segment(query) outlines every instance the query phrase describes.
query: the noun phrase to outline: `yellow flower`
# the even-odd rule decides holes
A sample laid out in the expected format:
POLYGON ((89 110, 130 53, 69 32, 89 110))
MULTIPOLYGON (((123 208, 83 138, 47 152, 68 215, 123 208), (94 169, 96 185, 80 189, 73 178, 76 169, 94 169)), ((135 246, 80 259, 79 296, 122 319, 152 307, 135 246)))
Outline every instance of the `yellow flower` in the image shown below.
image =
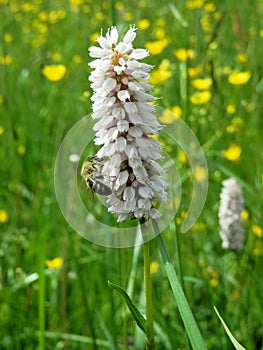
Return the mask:
POLYGON ((150 21, 147 19, 143 19, 137 22, 137 26, 139 30, 144 30, 148 29, 150 25, 150 21))
POLYGON ((213 287, 217 287, 219 285, 219 281, 218 278, 212 278, 209 282, 209 284, 213 287))
POLYGON ((252 231, 256 236, 260 238, 263 237, 263 231, 261 227, 257 225, 253 225, 252 227, 252 231))
POLYGON ((236 56, 236 60, 241 63, 246 63, 248 60, 248 56, 246 54, 242 53, 241 53, 236 56))
POLYGON ((70 5, 73 7, 77 7, 83 4, 83 0, 70 0, 70 5))
POLYGON ((61 267, 63 263, 63 259, 59 257, 53 259, 52 260, 48 259, 45 262, 46 266, 51 269, 57 269, 61 267))
POLYGON ((160 122, 166 124, 170 124, 174 122, 178 118, 175 114, 170 111, 166 109, 162 114, 159 119, 160 122))
POLYGON ((7 214, 6 210, 0 209, 0 223, 4 223, 8 222, 9 218, 8 213, 7 214))
POLYGON ((4 101, 4 98, 1 94, 0 96, 0 103, 1 105, 4 101))
POLYGON ((48 19, 48 13, 44 11, 41 11, 38 16, 38 18, 42 21, 47 21, 48 19))
POLYGON ((18 146, 17 151, 19 155, 21 155, 25 154, 26 150, 26 149, 23 145, 19 145, 21 146, 18 146))
POLYGON ((210 78, 207 78, 203 79, 194 79, 192 82, 193 87, 197 88, 195 89, 203 90, 207 90, 211 87, 212 83, 212 79, 210 78))
POLYGON ((229 75, 228 80, 230 84, 235 85, 239 85, 246 84, 249 80, 251 76, 251 73, 247 71, 243 72, 237 71, 235 70, 229 75))
POLYGON ((13 37, 12 34, 8 33, 5 33, 4 36, 4 41, 7 43, 9 43, 13 41, 13 37))
POLYGON ((166 31, 162 28, 157 28, 154 33, 155 37, 160 40, 164 38, 166 35, 166 31))
POLYGON ((152 42, 146 42, 145 46, 149 51, 152 55, 157 55, 161 53, 164 49, 164 48, 168 46, 169 42, 170 41, 166 38, 164 38, 164 39, 152 42))
POLYGON ((5 129, 4 131, 4 127, 0 125, 0 136, 4 133, 5 129))
POLYGON ((200 20, 201 25, 204 32, 210 32, 211 30, 211 26, 210 17, 208 15, 204 15, 200 20))
POLYGON ((90 35, 90 41, 93 42, 97 40, 100 35, 98 32, 96 32, 90 35))
POLYGON ((10 55, 6 55, 4 56, 0 56, 0 64, 3 65, 10 65, 12 61, 12 57, 10 55))
POLYGON ((242 221, 245 222, 248 220, 249 216, 249 215, 248 211, 244 209, 243 211, 242 209, 241 215, 242 221))
POLYGON ((125 12, 124 15, 124 19, 127 21, 131 21, 133 18, 133 16, 131 12, 125 12))
POLYGON ((72 59, 72 61, 76 64, 81 64, 82 62, 82 57, 79 55, 74 55, 72 59))
POLYGON ((236 109, 235 105, 231 104, 229 104, 226 108, 226 110, 228 114, 232 114, 235 113, 236 109))
POLYGON ((263 244, 262 240, 259 240, 255 242, 255 246, 253 250, 253 254, 257 256, 262 256, 263 254, 263 244))
POLYGON ((187 163, 187 157, 184 151, 180 150, 179 151, 178 157, 179 161, 179 162, 184 164, 187 163))
POLYGON ((240 146, 234 143, 230 145, 228 149, 222 151, 223 154, 225 158, 231 161, 237 161, 240 157, 242 150, 240 146))
POLYGON ((158 272, 159 266, 158 262, 154 261, 152 262, 151 262, 150 266, 150 270, 151 274, 154 274, 158 272))
POLYGON ((156 85, 161 84, 165 81, 171 77, 170 62, 168 59, 163 59, 161 63, 158 68, 158 69, 152 71, 150 77, 150 84, 156 85))
POLYGON ((194 77, 198 76, 201 72, 201 66, 199 65, 195 67, 192 67, 188 68, 188 73, 189 77, 193 78, 194 77))
POLYGON ((178 60, 182 61, 186 61, 188 57, 188 54, 186 49, 182 48, 175 50, 174 53, 178 60))
POLYGON ((195 92, 194 94, 190 96, 190 101, 194 104, 198 105, 207 103, 210 99, 211 99, 212 95, 210 91, 205 90, 200 92, 195 92))
POLYGON ((212 3, 208 3, 204 5, 204 10, 207 12, 214 12, 216 9, 215 5, 212 3))
POLYGON ((181 117, 182 113, 182 110, 180 106, 176 105, 172 107, 171 110, 177 117, 181 117))
POLYGON ((263 29, 261 29, 259 33, 261 38, 263 38, 263 29))
POLYGON ((186 2, 186 7, 190 9, 197 9, 202 7, 204 0, 190 0, 186 2))
POLYGON ((244 122, 241 118, 237 117, 236 117, 231 120, 231 124, 227 126, 226 130, 228 133, 232 133, 241 131, 242 127, 243 129, 244 122))
POLYGON ((45 77, 49 80, 53 82, 57 82, 59 81, 65 76, 66 72, 66 66, 62 65, 47 65, 43 68, 42 72, 45 77))
POLYGON ((52 55, 52 59, 56 62, 57 62, 61 61, 62 57, 63 56, 59 53, 57 52, 52 55))
POLYGON ((207 170, 204 168, 200 166, 197 166, 195 169, 194 174, 195 180, 199 182, 204 181, 202 180, 206 179, 207 175, 207 170))

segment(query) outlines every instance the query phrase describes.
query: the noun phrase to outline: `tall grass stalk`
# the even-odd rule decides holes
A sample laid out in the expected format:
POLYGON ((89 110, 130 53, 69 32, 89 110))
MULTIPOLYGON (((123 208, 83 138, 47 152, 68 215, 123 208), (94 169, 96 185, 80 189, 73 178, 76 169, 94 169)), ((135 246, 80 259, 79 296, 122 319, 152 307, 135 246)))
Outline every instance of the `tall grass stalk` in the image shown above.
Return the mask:
POLYGON ((145 290, 146 312, 146 337, 147 335, 146 344, 146 348, 149 349, 153 349, 154 347, 154 339, 153 318, 153 314, 152 293, 152 288, 150 270, 150 244, 151 243, 147 242, 143 244, 144 264, 144 278, 145 290))

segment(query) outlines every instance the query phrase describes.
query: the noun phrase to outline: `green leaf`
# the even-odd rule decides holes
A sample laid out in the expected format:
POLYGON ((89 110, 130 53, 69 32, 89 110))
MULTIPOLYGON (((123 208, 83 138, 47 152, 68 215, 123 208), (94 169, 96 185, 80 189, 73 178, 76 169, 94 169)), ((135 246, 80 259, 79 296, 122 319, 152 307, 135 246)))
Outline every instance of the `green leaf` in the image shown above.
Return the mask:
MULTIPOLYGON (((168 279, 177 304, 182 319, 193 350, 206 350, 207 348, 203 338, 194 317, 186 298, 178 277, 174 268, 171 262, 165 245, 161 235, 159 234, 157 237, 161 254, 163 259, 168 279)), ((157 224, 153 219, 153 223, 156 232, 160 232, 159 231, 157 224)))
POLYGON ((119 292, 121 294, 125 301, 127 306, 129 309, 138 327, 146 334, 146 321, 145 319, 133 302, 129 296, 124 289, 123 289, 119 286, 109 281, 108 280, 108 285, 112 288, 119 292))
POLYGON ((242 346, 241 346, 232 334, 231 332, 220 315, 216 307, 214 306, 215 311, 225 330, 229 338, 234 346, 236 350, 247 350, 242 346))

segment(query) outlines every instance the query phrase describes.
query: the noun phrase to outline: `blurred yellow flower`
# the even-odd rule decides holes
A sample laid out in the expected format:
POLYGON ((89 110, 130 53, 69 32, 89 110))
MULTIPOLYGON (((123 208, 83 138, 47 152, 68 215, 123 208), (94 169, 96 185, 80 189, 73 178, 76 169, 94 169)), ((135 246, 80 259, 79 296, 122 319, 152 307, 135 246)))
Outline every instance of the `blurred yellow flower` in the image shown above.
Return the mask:
POLYGON ((241 215, 242 221, 245 222, 248 220, 249 216, 249 215, 248 211, 244 209, 243 211, 242 209, 241 215))
POLYGON ((246 54, 242 53, 241 53, 236 56, 236 60, 241 63, 246 63, 248 60, 248 56, 246 54))
POLYGON ((228 80, 230 84, 235 85, 239 85, 246 84, 249 80, 251 76, 251 73, 247 71, 243 72, 237 71, 235 70, 229 75, 228 80))
POLYGON ((152 261, 150 265, 150 270, 151 274, 154 274, 158 272, 159 266, 158 262, 154 261, 152 261))
POLYGON ((261 227, 257 225, 253 225, 252 228, 252 230, 253 234, 260 238, 263 237, 263 231, 261 227))
POLYGON ((240 157, 242 150, 240 146, 234 143, 230 145, 228 149, 222 151, 223 154, 225 158, 231 161, 237 161, 240 157))
POLYGON ((214 3, 206 3, 204 6, 204 10, 207 12, 214 12, 216 9, 216 7, 214 3))
POLYGON ((61 267, 63 263, 63 259, 59 257, 53 259, 52 260, 48 259, 45 262, 46 266, 51 269, 57 269, 61 267))
POLYGON ((243 119, 239 118, 240 117, 236 117, 231 120, 231 124, 227 126, 226 131, 229 133, 240 132, 242 129, 244 125, 244 123, 243 119))
POLYGON ((192 80, 192 83, 193 87, 194 87, 199 90, 207 90, 211 87, 212 83, 212 79, 210 78, 206 78, 202 79, 196 79, 192 80))
POLYGON ((127 21, 131 21, 133 18, 133 14, 130 12, 125 12, 123 17, 125 17, 123 18, 127 21))
POLYGON ((72 59, 72 61, 76 64, 80 64, 84 61, 82 61, 82 57, 79 55, 74 55, 72 59))
POLYGON ((161 28, 156 28, 154 32, 155 37, 160 40, 164 38, 166 36, 166 32, 165 29, 161 28))
POLYGON ((184 164, 187 163, 187 157, 184 151, 180 150, 179 151, 178 156, 179 162, 184 164))
POLYGON ((182 110, 180 106, 176 105, 171 108, 170 109, 177 117, 181 117, 182 113, 182 110))
POLYGON ((4 133, 5 129, 4 131, 4 127, 0 125, 0 136, 4 133))
POLYGON ((196 92, 192 95, 189 98, 192 103, 198 105, 207 103, 211 99, 212 95, 210 91, 204 90, 205 91, 196 92))
POLYGON ((90 41, 92 42, 97 40, 100 35, 98 32, 96 32, 90 35, 90 41))
POLYGON ((165 81, 171 77, 172 73, 171 74, 170 61, 167 59, 163 59, 161 63, 158 68, 152 71, 150 77, 150 84, 157 85, 161 84, 165 81))
POLYGON ((77 7, 83 4, 83 0, 70 0, 70 5, 73 7, 77 7))
POLYGON ((45 11, 41 11, 38 16, 38 17, 42 22, 43 20, 43 22, 48 20, 48 13, 45 11))
POLYGON ((170 41, 166 38, 164 38, 164 39, 152 42, 146 42, 145 46, 149 51, 152 55, 157 55, 161 53, 164 49, 164 48, 168 46, 169 42, 170 41))
POLYGON ((189 77, 193 78, 194 77, 198 76, 201 72, 201 66, 199 65, 195 67, 192 67, 188 68, 188 73, 189 77))
POLYGON ((4 101, 4 98, 1 94, 0 96, 0 103, 1 105, 4 101))
POLYGON ((0 223, 4 223, 8 222, 9 218, 8 214, 6 210, 0 209, 0 223))
POLYGON ((226 110, 228 114, 232 114, 235 113, 236 109, 235 105, 231 104, 229 104, 228 106, 227 104, 226 110))
POLYGON ((0 56, 0 64, 3 65, 10 65, 12 61, 12 57, 11 56, 7 54, 8 55, 2 56, 0 56))
POLYGON ((186 61, 188 57, 188 54, 186 49, 182 48, 178 49, 174 51, 174 55, 176 56, 178 60, 182 61, 186 61))
POLYGON ((210 32, 211 30, 211 24, 210 17, 207 15, 203 15, 200 20, 201 25, 204 32, 210 32))
POLYGON ((62 57, 63 56, 59 53, 57 52, 52 55, 52 59, 56 62, 57 62, 61 61, 62 57))
POLYGON ((216 287, 219 285, 219 281, 218 278, 212 278, 209 282, 210 285, 215 288, 216 287))
POLYGON ((194 171, 194 177, 196 181, 200 182, 204 180, 205 178, 206 180, 207 174, 207 170, 204 168, 200 166, 197 166, 194 171))
POLYGON ((143 19, 137 22, 137 26, 139 30, 144 30, 148 29, 150 25, 150 21, 147 19, 143 19))
POLYGON ((174 121, 178 119, 178 117, 173 113, 171 111, 167 109, 166 108, 160 117, 159 120, 162 123, 166 124, 170 124, 174 122, 174 121))
POLYGON ((263 29, 261 29, 259 33, 260 37, 263 38, 263 29))
POLYGON ((53 82, 57 82, 59 81, 65 76, 66 72, 66 66, 62 65, 47 65, 43 68, 42 72, 45 77, 49 80, 53 82))
POLYGON ((25 146, 21 145, 19 145, 17 149, 17 153, 20 155, 21 155, 25 154, 26 150, 25 146))
POLYGON ((263 254, 263 242, 262 240, 258 240, 255 242, 255 246, 253 250, 253 254, 257 256, 262 256, 263 254))
POLYGON ((4 36, 4 41, 7 43, 9 43, 13 41, 13 37, 12 34, 8 33, 5 33, 4 36))
POLYGON ((186 2, 186 7, 190 9, 197 9, 202 7, 204 0, 190 0, 186 2))

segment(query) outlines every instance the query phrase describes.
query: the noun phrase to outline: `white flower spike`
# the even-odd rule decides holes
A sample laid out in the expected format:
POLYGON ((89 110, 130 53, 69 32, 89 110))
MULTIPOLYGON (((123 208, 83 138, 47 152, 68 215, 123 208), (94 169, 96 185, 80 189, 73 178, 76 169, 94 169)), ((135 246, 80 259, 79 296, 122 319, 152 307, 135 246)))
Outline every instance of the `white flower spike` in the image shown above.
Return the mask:
POLYGON ((131 218, 156 219, 162 215, 155 207, 155 203, 165 202, 167 198, 166 190, 167 184, 162 178, 165 170, 155 161, 161 158, 161 145, 150 136, 158 133, 160 126, 154 114, 154 106, 148 103, 156 100, 149 92, 153 87, 147 82, 150 77, 149 73, 153 66, 138 61, 150 55, 146 49, 134 49, 132 43, 136 36, 136 28, 132 25, 121 41, 119 41, 119 34, 116 27, 111 27, 104 38, 102 34, 98 39, 99 47, 89 47, 90 57, 96 58, 89 65, 93 70, 89 78, 94 93, 92 97, 93 105, 92 117, 99 120, 94 127, 96 134, 95 143, 102 146, 97 155, 100 158, 107 159, 102 170, 102 174, 107 180, 112 190, 112 194, 108 197, 109 211, 118 215, 118 222, 131 218))
POLYGON ((223 182, 223 187, 220 196, 219 220, 220 228, 220 234, 222 241, 222 247, 225 249, 232 249, 237 251, 241 251, 243 249, 245 237, 241 214, 243 210, 244 201, 241 187, 233 177, 224 181, 223 182))

